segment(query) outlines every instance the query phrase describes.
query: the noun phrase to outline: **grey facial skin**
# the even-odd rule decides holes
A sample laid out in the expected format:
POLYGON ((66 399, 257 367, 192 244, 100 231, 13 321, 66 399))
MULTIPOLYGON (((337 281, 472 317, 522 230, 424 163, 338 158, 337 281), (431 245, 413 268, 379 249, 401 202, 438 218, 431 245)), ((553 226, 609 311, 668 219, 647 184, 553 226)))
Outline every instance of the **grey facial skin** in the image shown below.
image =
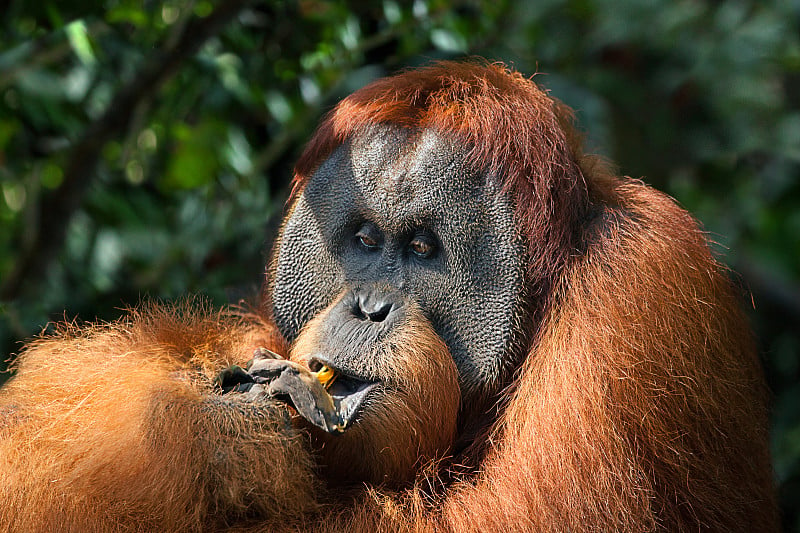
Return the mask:
MULTIPOLYGON (((511 362, 507 360, 519 341, 512 334, 523 313, 523 243, 514 226, 513 207, 492 177, 473 170, 467 163, 468 148, 441 134, 382 125, 368 128, 335 151, 312 176, 284 226, 275 258, 272 299, 275 322, 289 341, 295 339, 303 325, 345 291, 366 286, 383 287, 417 303, 447 345, 459 371, 461 387, 467 395, 496 388, 511 362)), ((340 369, 359 375, 369 374, 371 364, 363 355, 338 353, 336 364, 340 369)))

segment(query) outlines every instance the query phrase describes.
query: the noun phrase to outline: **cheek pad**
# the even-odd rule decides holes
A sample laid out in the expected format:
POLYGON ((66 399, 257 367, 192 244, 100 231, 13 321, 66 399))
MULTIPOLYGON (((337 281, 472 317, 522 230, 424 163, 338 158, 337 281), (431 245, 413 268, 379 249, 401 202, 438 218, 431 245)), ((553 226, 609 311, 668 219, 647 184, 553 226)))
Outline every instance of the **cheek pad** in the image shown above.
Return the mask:
POLYGON ((338 294, 342 285, 341 269, 335 257, 325 244, 325 237, 316 219, 311 213, 305 200, 301 197, 284 227, 278 249, 273 283, 272 302, 274 319, 282 335, 291 342, 295 339, 306 322, 327 306, 338 294))
POLYGON ((491 387, 498 382, 511 358, 507 356, 515 342, 514 329, 523 306, 522 295, 523 271, 520 260, 522 251, 513 238, 497 238, 504 235, 514 235, 513 226, 495 227, 499 219, 495 218, 489 225, 491 230, 481 235, 472 235, 449 246, 447 264, 442 272, 430 272, 425 277, 413 281, 410 285, 423 310, 427 310, 437 332, 445 341, 458 368, 463 387, 468 391, 491 387))
POLYGON ((299 197, 283 226, 274 262, 272 302, 274 319, 282 335, 290 342, 295 339, 304 325, 331 302, 342 290, 344 279, 341 265, 337 258, 340 254, 341 236, 333 233, 337 228, 342 229, 349 213, 342 199, 350 198, 350 205, 360 193, 352 184, 352 167, 348 164, 350 146, 342 146, 327 160, 322 164, 299 197))

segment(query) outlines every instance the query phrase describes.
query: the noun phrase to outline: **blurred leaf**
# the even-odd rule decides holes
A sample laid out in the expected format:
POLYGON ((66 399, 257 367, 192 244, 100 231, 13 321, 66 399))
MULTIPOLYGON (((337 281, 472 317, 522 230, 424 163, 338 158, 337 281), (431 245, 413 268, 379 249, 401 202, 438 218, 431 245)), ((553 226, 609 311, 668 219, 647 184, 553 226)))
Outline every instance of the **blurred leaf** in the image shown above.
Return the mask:
POLYGON ((79 20, 66 25, 65 30, 71 45, 77 56, 84 65, 93 65, 96 60, 87 32, 86 24, 79 20))
POLYGON ((106 21, 111 24, 124 23, 129 23, 136 27, 143 27, 147 25, 149 21, 148 15, 140 8, 124 5, 111 8, 106 14, 106 21))
POLYGON ((0 155, 4 151, 7 145, 11 139, 20 128, 20 125, 15 121, 8 119, 4 120, 0 120, 0 155))
POLYGON ((431 32, 431 41, 438 49, 449 52, 462 53, 466 52, 468 48, 466 40, 461 36, 450 30, 444 29, 436 29, 431 32))
POLYGON ((178 142, 177 147, 172 155, 166 174, 161 182, 162 186, 168 189, 190 189, 205 185, 212 181, 217 172, 218 164, 216 152, 223 137, 222 129, 217 122, 207 122, 193 128, 183 124, 179 124, 174 127, 173 133, 178 142))

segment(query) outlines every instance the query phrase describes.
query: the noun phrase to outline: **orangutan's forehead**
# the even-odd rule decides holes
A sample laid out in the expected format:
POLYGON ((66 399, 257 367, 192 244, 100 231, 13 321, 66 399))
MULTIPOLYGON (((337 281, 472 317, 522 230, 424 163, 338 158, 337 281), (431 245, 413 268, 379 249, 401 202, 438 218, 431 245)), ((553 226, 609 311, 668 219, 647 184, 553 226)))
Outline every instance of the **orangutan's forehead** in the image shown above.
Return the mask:
POLYGON ((480 173, 473 171, 469 163, 467 147, 458 145, 453 135, 430 130, 417 130, 386 125, 378 125, 365 129, 334 153, 329 161, 339 167, 340 177, 346 180, 363 195, 372 200, 380 210, 399 212, 412 203, 419 206, 426 204, 441 206, 445 198, 455 195, 462 198, 477 194, 486 187, 486 178, 480 173))
POLYGON ((334 220, 353 210, 361 212, 364 217, 383 222, 387 229, 415 224, 433 225, 485 220, 499 203, 508 205, 510 200, 499 193, 499 187, 493 178, 474 170, 469 158, 469 147, 459 143, 454 135, 430 129, 421 130, 390 125, 372 125, 363 129, 332 153, 310 180, 304 195, 319 215, 334 220))

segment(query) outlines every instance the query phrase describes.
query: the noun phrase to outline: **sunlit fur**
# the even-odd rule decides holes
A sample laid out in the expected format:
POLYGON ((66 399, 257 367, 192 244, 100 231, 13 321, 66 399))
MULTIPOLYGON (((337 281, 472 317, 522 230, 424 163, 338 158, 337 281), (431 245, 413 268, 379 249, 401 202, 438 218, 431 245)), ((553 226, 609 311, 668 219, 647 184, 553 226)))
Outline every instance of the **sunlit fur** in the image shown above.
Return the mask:
POLYGON ((749 334, 722 267, 711 257, 704 237, 688 214, 667 197, 633 180, 594 176, 594 186, 613 203, 597 225, 587 230, 585 255, 573 261, 557 284, 554 306, 542 327, 538 341, 522 368, 507 408, 497 420, 479 476, 454 483, 432 498, 428 489, 440 473, 421 472, 415 488, 396 493, 369 489, 358 503, 320 517, 321 523, 307 529, 322 531, 502 531, 776 531, 777 525, 769 459, 763 381, 749 334))
POLYGON ((195 303, 172 307, 150 307, 114 324, 81 327, 67 325, 56 335, 31 343, 20 356, 15 376, 0 392, 0 530, 21 531, 195 530, 256 513, 296 515, 315 507, 308 455, 287 428, 290 422, 283 407, 271 404, 255 405, 211 393, 213 377, 226 365, 247 360, 254 344, 263 344, 265 329, 259 322, 221 314, 195 303))
MULTIPOLYGON (((386 360, 386 375, 408 385, 412 398, 365 411, 363 445, 411 446, 398 452, 355 454, 294 433, 282 409, 270 403, 219 407, 219 398, 209 394, 211 376, 225 364, 247 360, 253 346, 277 342, 273 326, 256 319, 169 309, 134 315, 115 325, 75 329, 30 345, 21 356, 16 376, 0 395, 0 530, 213 530, 231 524, 248 531, 652 531, 775 531, 777 524, 767 440, 766 392, 752 341, 724 268, 715 261, 696 222, 670 199, 635 180, 615 177, 608 167, 582 154, 564 109, 525 78, 498 65, 445 63, 378 81, 344 100, 322 125, 298 165, 295 199, 312 171, 331 150, 365 124, 376 121, 435 128, 460 135, 474 146, 475 165, 501 176, 514 199, 520 232, 529 245, 531 306, 541 306, 529 328, 531 344, 484 439, 476 444, 484 451, 478 468, 461 470, 456 459, 436 461, 446 447, 433 426, 447 421, 456 399, 439 344, 424 321, 386 360), (365 476, 388 484, 366 483, 337 488, 335 475, 362 460, 365 476), (406 477, 409 465, 418 472, 411 483, 393 487, 387 476, 406 477), (409 424, 409 405, 422 416, 409 424), (439 392, 445 400, 423 409, 439 392)), ((314 342, 312 321, 292 356, 301 360, 314 342)))

